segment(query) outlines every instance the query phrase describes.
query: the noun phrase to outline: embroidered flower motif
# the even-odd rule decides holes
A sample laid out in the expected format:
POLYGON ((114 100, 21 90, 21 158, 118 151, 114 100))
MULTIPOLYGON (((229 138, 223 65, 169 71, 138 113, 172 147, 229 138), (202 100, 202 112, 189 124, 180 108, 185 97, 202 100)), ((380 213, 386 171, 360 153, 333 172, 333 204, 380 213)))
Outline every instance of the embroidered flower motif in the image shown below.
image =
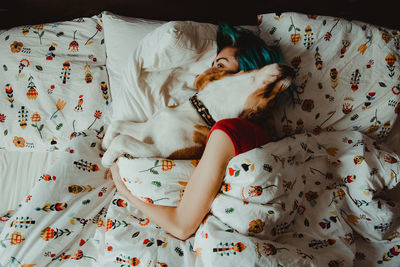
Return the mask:
POLYGON ((39 113, 35 112, 31 117, 31 121, 34 122, 39 122, 41 121, 41 117, 39 113))
POLYGON ((0 122, 3 123, 5 122, 6 116, 6 115, 0 113, 0 122))
POLYGON ((62 101, 64 100, 58 99, 56 106, 58 110, 61 110, 66 106, 66 102, 62 101))
POLYGON ((173 167, 176 166, 173 160, 167 160, 165 159, 161 161, 162 165, 162 168, 160 168, 164 171, 167 171, 172 170, 173 167))
POLYGON ((102 115, 102 113, 98 110, 96 110, 94 116, 96 119, 100 119, 102 115))
POLYGON ((97 34, 97 33, 102 31, 102 26, 98 24, 96 26, 96 30, 97 30, 95 34, 88 39, 85 44, 86 45, 93 43, 93 41, 91 41, 97 34))
POLYGON ((43 27, 44 29, 44 24, 38 24, 40 25, 36 25, 32 27, 36 30, 32 31, 37 34, 39 38, 40 42, 41 45, 42 43, 41 39, 44 34, 43 27), (42 31, 42 32, 39 31, 43 30, 42 31))
POLYGON ((102 26, 99 24, 97 24, 96 27, 97 31, 101 32, 102 30, 102 26))
POLYGON ((384 161, 389 163, 392 164, 397 163, 398 161, 397 159, 389 154, 386 154, 384 157, 384 161))
POLYGON ((63 107, 65 107, 67 103, 60 99, 58 99, 56 105, 57 110, 54 112, 50 118, 50 119, 55 118, 56 118, 55 114, 59 111, 63 109, 65 108, 63 107))
POLYGON ((74 30, 74 37, 73 41, 70 42, 68 49, 69 50, 72 52, 79 52, 79 44, 75 39, 76 30, 75 32, 74 30))
POLYGON ((345 191, 343 189, 339 188, 337 191, 337 195, 338 195, 340 200, 343 200, 345 196, 345 191))
POLYGON ((264 253, 267 256, 274 255, 278 252, 277 251, 276 247, 271 244, 267 243, 264 243, 262 247, 262 249, 264 253))
POLYGON ((248 231, 254 233, 259 233, 263 231, 264 224, 266 224, 260 219, 256 219, 258 220, 254 220, 249 223, 249 226, 248 231))
POLYGON ((32 27, 35 29, 38 30, 43 30, 44 26, 44 24, 39 24, 32 27))
POLYGON ((96 121, 96 120, 101 118, 102 114, 99 110, 96 110, 94 114, 95 119, 92 123, 88 128, 88 130, 91 128, 96 121))
POLYGON ((46 228, 41 231, 41 235, 40 236, 43 240, 48 241, 54 238, 55 234, 55 232, 52 228, 48 227, 46 228))
POLYGON ((370 125, 369 129, 368 127, 368 132, 371 133, 377 131, 379 129, 379 125, 370 125))
POLYGON ((353 107, 354 106, 350 103, 344 103, 342 106, 342 111, 344 114, 348 114, 352 111, 353 107))
POLYGON ((104 221, 102 218, 99 218, 98 222, 96 227, 99 228, 104 227, 105 226, 104 221))
POLYGON ((17 147, 21 148, 25 147, 25 139, 23 137, 19 137, 15 136, 13 140, 14 145, 17 147))
POLYGON ((10 46, 12 54, 13 53, 18 53, 22 50, 23 44, 24 43, 20 42, 14 41, 10 46))
POLYGON ((25 237, 19 232, 14 232, 11 236, 10 244, 13 245, 18 245, 24 241, 25 239, 25 237))
POLYGON ((386 63, 391 67, 395 64, 396 60, 395 56, 391 54, 388 54, 385 58, 386 63))
POLYGON ((302 110, 309 112, 311 112, 313 110, 314 106, 314 101, 311 99, 305 99, 303 102, 302 106, 302 110))
POLYGON ((330 41, 332 36, 331 32, 327 32, 324 37, 324 38, 326 41, 330 41))

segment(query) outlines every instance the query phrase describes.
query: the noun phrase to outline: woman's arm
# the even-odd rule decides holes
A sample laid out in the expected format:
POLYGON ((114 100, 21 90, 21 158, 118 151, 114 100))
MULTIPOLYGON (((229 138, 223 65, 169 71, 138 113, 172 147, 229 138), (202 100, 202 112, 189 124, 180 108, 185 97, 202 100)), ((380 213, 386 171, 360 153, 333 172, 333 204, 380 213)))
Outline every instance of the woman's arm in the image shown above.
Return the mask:
POLYGON ((198 165, 193 172, 187 185, 182 199, 177 207, 162 206, 144 202, 131 194, 122 181, 119 174, 116 163, 111 169, 113 178, 118 191, 147 216, 153 222, 176 237, 183 240, 189 238, 197 229, 210 208, 212 203, 222 184, 227 164, 234 155, 234 148, 230 139, 226 133, 220 130, 214 130, 209 137, 204 153, 198 165))

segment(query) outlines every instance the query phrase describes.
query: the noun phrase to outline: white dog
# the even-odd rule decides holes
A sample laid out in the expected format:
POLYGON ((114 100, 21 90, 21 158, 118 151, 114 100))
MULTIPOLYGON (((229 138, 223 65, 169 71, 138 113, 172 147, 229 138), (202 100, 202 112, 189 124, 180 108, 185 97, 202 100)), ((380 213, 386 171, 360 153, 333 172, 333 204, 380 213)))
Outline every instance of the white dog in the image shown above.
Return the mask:
POLYGON ((226 75, 222 77, 210 79, 219 79, 206 84, 204 88, 188 101, 179 106, 164 108, 155 113, 148 121, 141 123, 130 121, 117 121, 112 123, 107 130, 103 143, 103 147, 106 151, 102 159, 102 164, 106 167, 110 167, 121 154, 128 154, 134 157, 165 157, 175 159, 191 159, 200 158, 203 152, 209 130, 214 122, 222 119, 239 117, 246 118, 247 114, 258 112, 263 112, 279 93, 287 89, 291 83, 294 75, 290 67, 274 63, 253 71, 226 75))

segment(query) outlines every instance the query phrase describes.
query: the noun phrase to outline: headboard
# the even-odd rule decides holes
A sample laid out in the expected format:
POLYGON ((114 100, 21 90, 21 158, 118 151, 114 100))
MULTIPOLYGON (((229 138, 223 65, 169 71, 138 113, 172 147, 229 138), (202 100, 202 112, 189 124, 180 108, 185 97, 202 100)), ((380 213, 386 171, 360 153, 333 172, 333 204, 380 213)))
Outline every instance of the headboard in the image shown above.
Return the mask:
POLYGON ((20 0, 16 2, 8 0, 0 2, 0 29, 9 28, 13 26, 36 24, 68 20, 76 18, 96 15, 106 10, 118 14, 132 17, 162 20, 189 20, 214 23, 227 22, 236 25, 256 25, 256 14, 293 11, 307 14, 336 16, 352 20, 357 20, 393 29, 399 29, 398 10, 395 6, 396 0, 337 0, 333 1, 313 0, 248 0, 237 2, 230 0, 203 0, 199 1, 177 0, 86 0, 34 0, 20 0))

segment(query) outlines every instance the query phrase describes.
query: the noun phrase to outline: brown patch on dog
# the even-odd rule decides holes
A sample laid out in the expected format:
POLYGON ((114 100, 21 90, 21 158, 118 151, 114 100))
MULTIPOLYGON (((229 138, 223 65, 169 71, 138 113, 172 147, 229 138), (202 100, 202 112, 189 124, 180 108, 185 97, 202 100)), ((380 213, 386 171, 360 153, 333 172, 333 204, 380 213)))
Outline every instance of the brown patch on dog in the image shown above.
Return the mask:
POLYGON ((193 137, 193 141, 197 144, 205 145, 210 128, 206 126, 198 125, 196 124, 194 127, 199 131, 194 131, 193 137))
POLYGON ((178 106, 179 108, 179 104, 175 104, 177 105, 172 105, 168 106, 168 108, 173 109, 177 108, 178 106))
POLYGON ((174 152, 167 157, 170 159, 200 159, 204 151, 205 145, 202 146, 194 146, 186 148, 181 149, 174 152))
POLYGON ((239 117, 244 119, 255 120, 257 117, 262 116, 261 113, 264 113, 275 104, 275 99, 280 93, 284 91, 289 87, 292 78, 285 78, 280 80, 273 85, 272 89, 269 87, 265 88, 261 88, 252 93, 247 99, 245 103, 243 111, 239 117))
POLYGON ((208 73, 204 73, 198 76, 195 80, 193 86, 195 88, 199 91, 203 90, 210 82, 218 80, 228 76, 231 76, 237 74, 235 73, 225 71, 221 71, 221 72, 208 73))
POLYGON ((195 144, 199 144, 199 146, 194 146, 178 150, 172 153, 168 158, 175 159, 196 159, 200 158, 204 150, 208 134, 210 130, 210 128, 206 126, 198 125, 197 124, 194 126, 196 130, 193 133, 193 140, 195 144))

